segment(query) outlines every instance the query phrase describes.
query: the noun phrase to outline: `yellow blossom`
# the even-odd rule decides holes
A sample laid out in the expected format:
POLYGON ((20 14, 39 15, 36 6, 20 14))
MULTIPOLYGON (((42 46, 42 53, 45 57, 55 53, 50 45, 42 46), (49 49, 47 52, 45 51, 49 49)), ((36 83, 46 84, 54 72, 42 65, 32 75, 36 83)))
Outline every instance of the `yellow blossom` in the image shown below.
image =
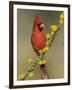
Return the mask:
POLYGON ((29 77, 33 77, 33 73, 31 71, 29 74, 29 77))
POLYGON ((59 21, 60 24, 63 24, 64 22, 61 18, 59 21))
POLYGON ((25 74, 23 73, 24 74, 20 74, 18 77, 19 80, 23 80, 25 78, 25 74))
POLYGON ((31 57, 28 61, 29 65, 30 64, 34 61, 33 60, 31 57))
POLYGON ((48 51, 48 47, 47 46, 42 50, 44 54, 45 53, 48 51))
POLYGON ((41 60, 37 63, 40 65, 45 64, 47 62, 45 60, 41 60))
POLYGON ((33 65, 32 68, 33 69, 34 69, 33 65))
POLYGON ((51 33, 52 37, 54 34, 53 30, 51 33))
POLYGON ((39 53, 42 54, 42 50, 39 50, 39 53))
POLYGON ((56 32, 58 28, 57 25, 51 25, 51 27, 52 31, 56 32))
POLYGON ((46 34, 46 39, 49 39, 50 38, 50 34, 48 34, 50 33, 46 34))
POLYGON ((64 13, 60 14, 60 19, 62 19, 63 21, 64 17, 64 14, 62 14, 64 13))

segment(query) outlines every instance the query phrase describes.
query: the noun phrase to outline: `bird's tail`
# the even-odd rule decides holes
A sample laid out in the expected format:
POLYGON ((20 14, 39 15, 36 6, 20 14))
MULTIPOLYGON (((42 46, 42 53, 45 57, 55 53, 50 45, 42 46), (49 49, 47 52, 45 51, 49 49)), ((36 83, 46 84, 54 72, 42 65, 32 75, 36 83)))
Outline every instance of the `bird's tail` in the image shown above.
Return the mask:
POLYGON ((40 67, 43 80, 44 79, 48 79, 49 77, 48 78, 48 73, 46 67, 46 66, 47 65, 44 64, 40 65, 40 67))

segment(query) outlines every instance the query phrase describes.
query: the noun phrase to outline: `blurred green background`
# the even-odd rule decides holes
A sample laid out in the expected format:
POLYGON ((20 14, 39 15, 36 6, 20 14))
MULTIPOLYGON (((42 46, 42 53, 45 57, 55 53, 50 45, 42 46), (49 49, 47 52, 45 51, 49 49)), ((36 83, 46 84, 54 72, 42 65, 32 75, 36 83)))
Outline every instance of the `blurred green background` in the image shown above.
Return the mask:
MULTIPOLYGON (((50 11, 46 10, 48 11, 43 10, 45 11, 41 10, 31 10, 17 9, 17 76, 23 73, 28 70, 29 66, 28 61, 29 58, 36 58, 36 55, 31 44, 31 36, 33 28, 33 24, 35 15, 41 16, 40 17, 41 21, 43 21, 46 25, 45 31, 48 32, 50 32, 51 31, 50 26, 53 24, 58 24, 59 22, 59 17, 61 13, 64 13, 61 11, 50 11)), ((47 68, 49 77, 51 79, 59 78, 63 78, 64 76, 64 44, 63 46, 64 40, 64 29, 62 28, 61 32, 60 30, 56 37, 54 43, 54 47, 50 48, 47 54, 46 55, 47 62, 46 63, 47 68)), ((40 66, 39 68, 38 64, 34 71, 34 76, 31 78, 28 77, 25 79, 30 80, 35 80, 43 78, 41 77, 40 66)))

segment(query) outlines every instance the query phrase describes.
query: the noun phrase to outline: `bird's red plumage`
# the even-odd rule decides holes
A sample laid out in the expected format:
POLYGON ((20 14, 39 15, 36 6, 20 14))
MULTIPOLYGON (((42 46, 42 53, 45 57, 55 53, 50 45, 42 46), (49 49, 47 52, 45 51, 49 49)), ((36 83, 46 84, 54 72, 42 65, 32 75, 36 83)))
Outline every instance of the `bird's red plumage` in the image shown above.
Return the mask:
MULTIPOLYGON (((39 50, 43 49, 45 46, 46 41, 45 36, 45 31, 44 33, 42 29, 41 32, 38 24, 40 24, 41 23, 38 16, 36 16, 34 22, 34 24, 31 38, 31 42, 34 49, 37 54, 39 54, 39 50)), ((42 76, 42 78, 47 79, 48 77, 48 75, 45 64, 41 64, 43 65, 40 65, 42 76)))
POLYGON ((39 17, 35 17, 34 25, 32 33, 32 35, 31 39, 32 45, 36 53, 40 52, 38 51, 44 48, 45 46, 45 41, 46 43, 45 38, 45 32, 39 30, 38 24, 40 23, 39 17))

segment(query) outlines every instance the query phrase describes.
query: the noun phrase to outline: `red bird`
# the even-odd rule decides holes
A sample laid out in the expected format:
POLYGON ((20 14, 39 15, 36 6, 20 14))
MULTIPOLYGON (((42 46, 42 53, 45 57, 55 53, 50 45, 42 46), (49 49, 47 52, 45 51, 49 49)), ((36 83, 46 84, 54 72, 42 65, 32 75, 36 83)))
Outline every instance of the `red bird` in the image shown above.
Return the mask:
POLYGON ((35 19, 33 29, 32 35, 31 39, 32 45, 36 53, 39 54, 39 50, 42 50, 45 46, 46 40, 45 36, 45 32, 43 30, 45 26, 43 23, 41 23, 38 16, 35 16, 35 19))
MULTIPOLYGON (((46 38, 45 33, 43 30, 45 26, 41 21, 40 23, 40 20, 38 16, 35 16, 34 24, 31 38, 31 42, 35 52, 36 52, 37 55, 39 55, 39 50, 41 50, 46 46, 45 42, 46 44, 46 40, 45 36, 46 38)), ((48 76, 45 64, 41 64, 43 65, 40 65, 42 76, 42 78, 47 79, 48 77, 48 76)))

